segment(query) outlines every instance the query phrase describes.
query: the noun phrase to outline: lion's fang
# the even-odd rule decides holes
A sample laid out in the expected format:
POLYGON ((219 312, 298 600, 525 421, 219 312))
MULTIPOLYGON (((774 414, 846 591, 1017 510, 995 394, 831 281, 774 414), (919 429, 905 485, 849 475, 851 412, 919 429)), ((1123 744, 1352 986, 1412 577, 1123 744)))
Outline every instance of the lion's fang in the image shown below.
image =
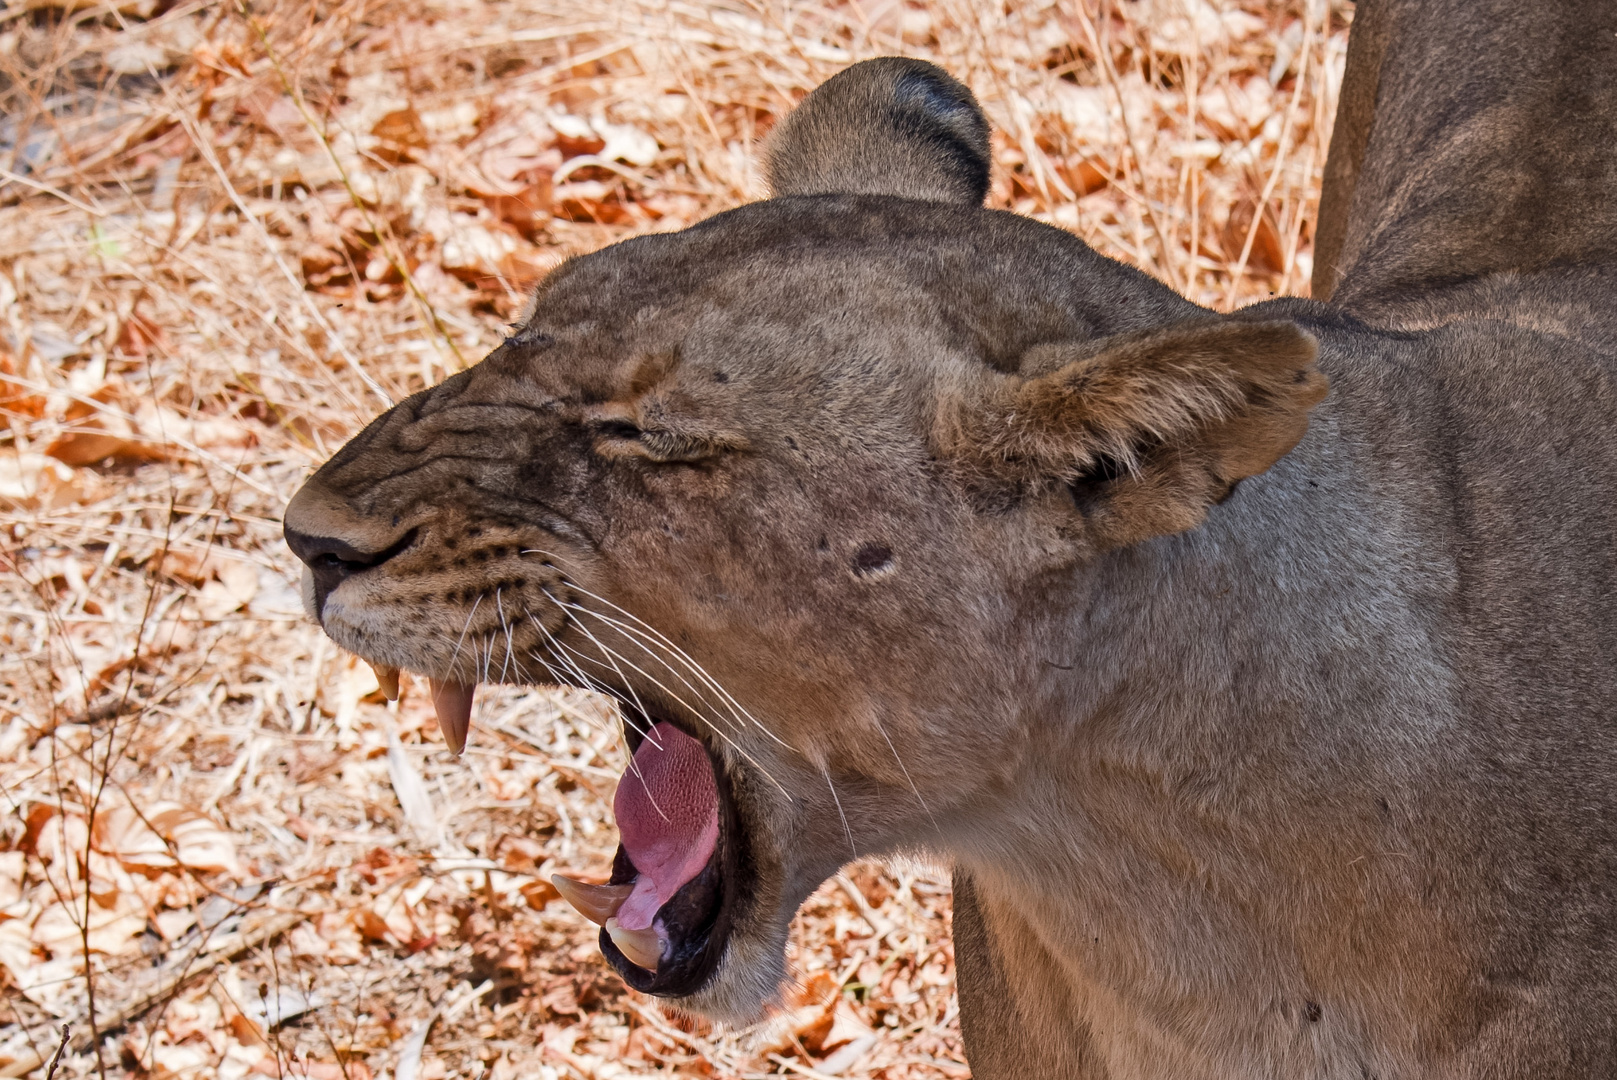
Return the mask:
POLYGON ((458 755, 464 750, 469 730, 471 712, 476 685, 430 679, 429 683, 435 711, 440 728, 451 751, 458 755))
POLYGON ((604 926, 616 946, 624 956, 639 967, 655 972, 659 966, 661 955, 661 940, 654 929, 630 930, 619 925, 616 917, 611 917, 605 922, 604 926))
POLYGON ((634 889, 633 883, 614 885, 598 885, 556 874, 550 879, 565 901, 586 918, 598 925, 603 925, 617 913, 634 889))
POLYGON ((393 701, 398 699, 400 691, 400 669, 387 665, 381 665, 367 661, 377 680, 380 691, 386 700, 393 701))

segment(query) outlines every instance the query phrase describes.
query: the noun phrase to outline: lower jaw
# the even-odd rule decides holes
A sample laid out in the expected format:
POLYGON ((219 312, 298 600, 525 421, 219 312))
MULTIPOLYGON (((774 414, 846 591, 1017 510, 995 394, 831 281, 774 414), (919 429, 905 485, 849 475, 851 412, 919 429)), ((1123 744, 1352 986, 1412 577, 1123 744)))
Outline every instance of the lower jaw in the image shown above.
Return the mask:
MULTIPOLYGON (((602 953, 629 986, 644 993, 671 998, 687 997, 701 990, 713 975, 724 952, 730 930, 730 910, 722 867, 723 838, 707 866, 659 909, 656 922, 666 930, 666 944, 655 972, 633 962, 618 948, 609 931, 603 927, 598 938, 602 953)), ((633 883, 638 872, 620 847, 609 884, 633 883)))
MULTIPOLYGON (((632 962, 617 946, 607 929, 600 930, 599 942, 603 955, 629 986, 640 992, 667 998, 688 998, 706 987, 723 959, 735 921, 745 903, 737 888, 749 864, 746 841, 720 763, 712 761, 719 794, 719 836, 712 855, 702 871, 659 908, 656 920, 667 932, 663 954, 655 972, 632 962)), ((631 884, 639 873, 621 845, 616 854, 609 885, 631 884)), ((635 752, 637 740, 631 738, 630 753, 635 752)))

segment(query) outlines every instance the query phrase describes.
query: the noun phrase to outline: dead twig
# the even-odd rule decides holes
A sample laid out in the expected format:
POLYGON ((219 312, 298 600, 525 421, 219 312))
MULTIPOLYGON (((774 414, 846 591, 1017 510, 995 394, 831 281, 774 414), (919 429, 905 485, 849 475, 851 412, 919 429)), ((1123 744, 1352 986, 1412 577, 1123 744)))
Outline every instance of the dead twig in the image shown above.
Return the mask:
POLYGON ((67 1047, 72 1025, 63 1023, 60 1040, 48 1066, 46 1080, 54 1080, 59 1063, 67 1047))

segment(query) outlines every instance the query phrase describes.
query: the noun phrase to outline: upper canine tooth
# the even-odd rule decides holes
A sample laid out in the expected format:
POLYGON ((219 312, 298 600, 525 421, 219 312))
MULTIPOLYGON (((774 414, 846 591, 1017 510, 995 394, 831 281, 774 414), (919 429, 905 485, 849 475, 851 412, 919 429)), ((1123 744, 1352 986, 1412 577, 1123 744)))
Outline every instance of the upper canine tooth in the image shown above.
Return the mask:
POLYGON ((660 964, 661 940, 654 929, 632 930, 619 926, 616 917, 608 918, 604 925, 610 937, 624 956, 639 967, 655 972, 660 964))
POLYGON ((555 873, 550 879, 564 900, 586 918, 598 925, 603 925, 614 916, 635 888, 632 883, 616 885, 601 885, 588 883, 555 873))
POLYGON ((400 690, 399 669, 388 665, 381 665, 367 661, 376 677, 381 692, 386 700, 393 701, 398 699, 400 690))
POLYGON ((476 685, 428 679, 435 711, 440 728, 450 749, 458 756, 464 750, 469 729, 471 712, 476 685))

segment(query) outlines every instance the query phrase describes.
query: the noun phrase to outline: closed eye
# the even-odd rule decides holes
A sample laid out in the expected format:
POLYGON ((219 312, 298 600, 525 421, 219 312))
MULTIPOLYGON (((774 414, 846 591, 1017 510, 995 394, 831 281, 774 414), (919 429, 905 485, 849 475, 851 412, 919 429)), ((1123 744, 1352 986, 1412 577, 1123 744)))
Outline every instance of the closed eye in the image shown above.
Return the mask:
POLYGON ((596 433, 603 438, 630 440, 639 439, 644 433, 642 429, 631 421, 623 419, 614 418, 600 421, 594 425, 596 433))
POLYGON ((656 429, 643 429, 629 421, 607 420, 593 425, 596 452, 609 459, 620 460, 631 458, 670 464, 689 464, 715 457, 730 451, 745 450, 748 444, 744 437, 733 435, 713 436, 656 429))

